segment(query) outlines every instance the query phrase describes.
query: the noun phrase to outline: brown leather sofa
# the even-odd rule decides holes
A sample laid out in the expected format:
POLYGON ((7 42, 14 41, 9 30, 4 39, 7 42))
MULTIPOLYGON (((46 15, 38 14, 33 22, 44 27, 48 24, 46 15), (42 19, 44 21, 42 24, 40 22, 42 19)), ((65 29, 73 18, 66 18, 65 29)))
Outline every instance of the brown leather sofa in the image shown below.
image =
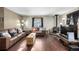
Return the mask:
MULTIPOLYGON (((15 35, 15 36, 10 38, 8 37, 0 37, 0 50, 7 50, 11 47, 17 42, 22 39, 22 38, 26 36, 26 32, 20 32, 22 33, 17 33, 17 35, 15 35)), ((8 28, 7 30, 9 30, 8 28)), ((4 30, 3 29, 3 31, 4 31, 4 30)))

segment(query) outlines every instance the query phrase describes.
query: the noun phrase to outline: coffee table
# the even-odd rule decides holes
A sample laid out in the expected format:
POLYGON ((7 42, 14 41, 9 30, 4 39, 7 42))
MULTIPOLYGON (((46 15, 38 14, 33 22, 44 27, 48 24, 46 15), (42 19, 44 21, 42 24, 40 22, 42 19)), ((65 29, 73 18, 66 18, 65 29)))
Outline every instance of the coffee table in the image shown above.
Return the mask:
POLYGON ((26 38, 27 45, 33 45, 35 43, 36 33, 30 33, 26 38))

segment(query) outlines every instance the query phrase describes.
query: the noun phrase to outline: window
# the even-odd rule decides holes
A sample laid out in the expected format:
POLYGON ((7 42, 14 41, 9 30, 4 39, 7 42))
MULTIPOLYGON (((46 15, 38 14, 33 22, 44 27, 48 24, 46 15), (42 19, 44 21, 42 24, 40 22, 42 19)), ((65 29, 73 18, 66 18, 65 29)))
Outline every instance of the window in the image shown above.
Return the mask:
POLYGON ((39 27, 37 28, 42 27, 43 27, 43 18, 32 18, 32 27, 39 27))

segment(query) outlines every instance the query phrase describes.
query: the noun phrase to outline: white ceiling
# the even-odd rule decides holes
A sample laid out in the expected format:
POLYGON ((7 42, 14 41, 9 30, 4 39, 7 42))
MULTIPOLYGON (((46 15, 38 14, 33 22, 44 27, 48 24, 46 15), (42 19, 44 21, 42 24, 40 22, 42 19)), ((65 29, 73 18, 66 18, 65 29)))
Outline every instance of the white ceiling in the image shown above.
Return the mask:
POLYGON ((62 14, 68 12, 77 8, 78 7, 5 7, 7 8, 14 12, 15 12, 20 15, 33 16, 38 16, 49 15, 62 14))

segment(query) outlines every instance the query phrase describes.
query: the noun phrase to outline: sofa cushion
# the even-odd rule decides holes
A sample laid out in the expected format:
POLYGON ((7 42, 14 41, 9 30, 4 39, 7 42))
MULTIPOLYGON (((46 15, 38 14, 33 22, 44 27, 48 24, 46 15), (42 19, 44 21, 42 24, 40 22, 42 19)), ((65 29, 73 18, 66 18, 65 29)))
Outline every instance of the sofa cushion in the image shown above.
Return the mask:
POLYGON ((18 37, 22 37, 26 34, 23 32, 17 35, 18 37))
POLYGON ((9 42, 10 46, 11 46, 19 40, 17 36, 14 37, 10 39, 10 44, 9 42))
POLYGON ((16 36, 12 38, 11 37, 10 41, 16 40, 17 38, 17 36, 16 36))
POLYGON ((17 28, 17 32, 20 33, 22 33, 23 32, 21 28, 17 28))

